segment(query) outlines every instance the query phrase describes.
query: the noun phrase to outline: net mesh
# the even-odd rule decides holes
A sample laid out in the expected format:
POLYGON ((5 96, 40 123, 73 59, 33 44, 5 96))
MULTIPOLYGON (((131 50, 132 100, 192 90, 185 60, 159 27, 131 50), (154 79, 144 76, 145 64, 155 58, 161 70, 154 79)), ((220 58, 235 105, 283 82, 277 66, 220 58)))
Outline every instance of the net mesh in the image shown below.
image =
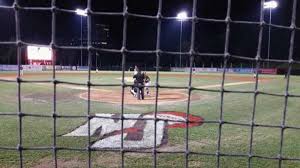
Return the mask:
POLYGON ((221 19, 201 18, 196 15, 197 11, 197 0, 193 0, 192 11, 192 16, 187 19, 192 22, 189 51, 185 52, 179 52, 163 51, 161 48, 161 25, 163 20, 175 20, 177 17, 166 17, 162 15, 162 0, 158 0, 158 8, 156 16, 137 14, 128 12, 127 0, 123 1, 123 12, 97 12, 92 10, 92 0, 87 0, 87 46, 66 46, 58 45, 56 41, 56 16, 58 12, 71 13, 75 13, 75 11, 56 7, 56 0, 52 0, 51 7, 27 7, 21 6, 18 0, 15 0, 12 6, 7 6, 1 5, 0 8, 9 9, 13 9, 15 14, 15 41, 0 41, 0 44, 11 45, 16 45, 17 49, 17 54, 18 72, 16 80, 0 79, 1 82, 17 82, 18 113, 0 113, 1 116, 14 116, 18 117, 18 143, 17 147, 0 146, 0 150, 15 150, 19 152, 19 166, 23 167, 24 151, 39 150, 52 150, 53 154, 54 167, 58 167, 57 157, 57 152, 63 150, 86 151, 88 155, 88 167, 92 166, 91 152, 96 151, 112 151, 121 153, 121 167, 124 167, 124 156, 126 152, 143 153, 153 153, 153 167, 157 166, 157 157, 158 153, 179 153, 185 155, 185 167, 189 167, 189 155, 199 155, 216 157, 217 167, 221 167, 221 157, 239 157, 248 158, 248 167, 252 167, 252 162, 253 158, 268 159, 278 161, 278 167, 282 167, 282 161, 300 161, 300 158, 296 158, 282 157, 284 134, 287 129, 299 130, 300 127, 286 126, 286 117, 289 97, 300 97, 299 95, 289 93, 290 76, 293 64, 299 64, 300 62, 293 60, 293 55, 295 34, 296 30, 300 30, 296 25, 296 12, 297 0, 293 0, 291 26, 285 26, 265 23, 263 10, 264 0, 260 1, 260 18, 259 22, 244 21, 236 21, 231 19, 231 0, 227 1, 227 10, 225 19, 221 19), (48 45, 53 49, 88 50, 88 79, 86 83, 75 83, 56 79, 55 58, 53 60, 53 65, 52 80, 31 81, 22 79, 20 72, 21 64, 21 48, 29 44, 21 40, 20 23, 20 10, 41 11, 50 11, 52 14, 52 30, 51 43, 48 45), (123 140, 124 132, 124 121, 131 118, 124 118, 124 96, 125 88, 131 86, 125 83, 125 76, 126 56, 131 53, 146 54, 156 54, 156 79, 155 83, 152 87, 156 90, 155 104, 154 123, 154 143, 152 151, 134 150, 124 148, 123 140), (186 87, 175 87, 187 90, 188 94, 186 113, 185 149, 183 152, 173 151, 158 151, 156 146, 157 124, 159 120, 157 116, 158 108, 158 97, 160 88, 176 88, 171 86, 161 86, 159 81, 160 65, 160 58, 162 54, 178 55, 181 54, 188 55, 190 60, 188 86, 186 87), (215 57, 223 58, 223 68, 221 86, 219 91, 220 95, 220 109, 219 120, 213 121, 204 121, 204 123, 214 123, 218 125, 217 151, 209 153, 199 152, 192 152, 189 147, 189 129, 188 125, 191 123, 188 118, 190 111, 191 93, 197 90, 211 92, 217 92, 215 90, 192 87, 192 70, 194 58, 198 56, 215 57), (95 117, 100 117, 91 114, 91 88, 97 86, 122 86, 121 109, 121 143, 120 149, 96 149, 91 147, 90 120, 95 117), (111 49, 97 48, 92 45, 92 17, 97 15, 118 16, 123 16, 123 37, 121 49, 111 49), (22 83, 53 83, 53 111, 52 115, 33 114, 22 112, 21 87, 22 83), (98 51, 110 53, 118 53, 122 55, 122 80, 120 84, 95 84, 91 82, 91 59, 93 51, 98 51), (81 85, 88 87, 87 115, 79 116, 58 115, 56 110, 57 98, 57 85, 61 84, 81 85), (157 25, 156 50, 131 50, 127 49, 127 23, 129 18, 143 18, 156 20, 157 25), (255 87, 253 91, 241 91, 225 90, 224 84, 229 58, 235 58, 250 61, 255 63, 256 74, 255 87), (226 33, 224 47, 224 53, 203 53, 195 51, 195 39, 196 23, 200 21, 214 23, 226 23, 226 33), (57 118, 77 118, 79 117, 86 118, 88 122, 88 138, 86 144, 86 148, 57 147, 57 118), (259 27, 258 43, 256 57, 252 58, 232 54, 229 52, 230 34, 230 28, 232 24, 240 24, 255 25, 259 27), (37 117, 52 118, 53 122, 53 141, 52 146, 40 147, 23 147, 23 119, 25 116, 30 117, 37 117), (267 26, 288 30, 290 33, 289 56, 287 60, 271 59, 265 59, 261 57, 263 31, 267 26), (259 91, 258 86, 259 77, 258 70, 263 62, 273 62, 288 63, 288 68, 286 82, 285 93, 281 94, 259 91), (253 94, 253 109, 250 123, 229 122, 224 120, 224 93, 244 93, 253 94), (284 97, 284 108, 280 125, 275 125, 259 124, 255 123, 256 105, 258 95, 264 95, 284 97), (249 149, 248 154, 239 154, 225 153, 221 152, 222 127, 227 124, 250 128, 250 132, 249 149), (253 153, 253 144, 254 128, 258 127, 275 128, 280 129, 280 148, 277 157, 257 155, 253 153))

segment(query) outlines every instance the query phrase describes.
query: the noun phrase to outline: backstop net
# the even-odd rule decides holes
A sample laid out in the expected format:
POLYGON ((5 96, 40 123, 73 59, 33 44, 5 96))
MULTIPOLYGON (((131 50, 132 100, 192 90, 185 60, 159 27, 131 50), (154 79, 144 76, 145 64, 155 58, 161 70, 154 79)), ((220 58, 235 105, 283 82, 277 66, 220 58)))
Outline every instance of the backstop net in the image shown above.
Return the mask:
POLYGON ((292 0, 290 11, 291 15, 290 26, 267 23, 264 19, 264 0, 259 1, 259 21, 232 20, 232 0, 227 0, 226 9, 226 17, 222 19, 207 18, 197 16, 199 0, 193 0, 191 4, 191 15, 185 18, 191 23, 189 27, 189 41, 187 50, 183 51, 170 51, 162 49, 162 23, 165 21, 175 20, 179 18, 163 16, 163 0, 158 0, 156 14, 152 15, 134 13, 128 10, 128 0, 123 0, 122 6, 123 11, 119 12, 111 11, 94 11, 94 0, 87 0, 86 4, 87 26, 87 31, 86 35, 87 43, 83 46, 74 46, 62 45, 57 42, 58 37, 57 22, 57 15, 63 13, 75 14, 75 10, 66 9, 58 6, 56 0, 49 1, 49 6, 23 6, 19 0, 15 0, 12 4, 0 6, 0 10, 11 10, 14 14, 14 32, 15 39, 7 41, 0 41, 0 45, 8 45, 15 46, 17 57, 17 78, 13 80, 11 79, 1 79, 0 82, 5 83, 17 83, 18 111, 14 113, 6 112, 0 112, 0 117, 9 116, 15 116, 18 120, 18 144, 15 146, 0 146, 0 151, 17 151, 19 155, 19 166, 23 168, 24 162, 23 151, 34 151, 38 150, 52 152, 53 156, 53 165, 47 165, 50 167, 59 167, 58 158, 57 153, 61 151, 77 151, 86 152, 88 157, 86 167, 92 167, 93 160, 91 156, 93 152, 100 151, 120 153, 120 162, 118 166, 125 167, 125 155, 128 153, 145 153, 150 154, 153 161, 153 168, 158 166, 157 160, 159 154, 180 154, 184 156, 184 166, 187 167, 191 166, 191 156, 196 155, 206 157, 215 158, 215 163, 216 167, 222 167, 222 158, 247 158, 247 167, 256 167, 252 164, 254 159, 272 160, 278 162, 278 167, 282 167, 283 162, 296 162, 299 166, 300 162, 300 156, 293 158, 284 156, 283 151, 283 146, 285 139, 284 133, 288 130, 294 130, 299 131, 300 126, 287 126, 286 119, 289 98, 299 98, 300 95, 289 93, 291 71, 293 66, 300 64, 300 61, 293 59, 294 53, 296 32, 300 30, 296 25, 297 7, 297 0, 292 0), (68 50, 74 50, 78 51, 83 50, 89 54, 86 55, 88 68, 87 79, 86 83, 78 83, 57 79, 56 74, 56 57, 52 58, 52 79, 48 80, 29 80, 23 79, 21 74, 22 68, 22 49, 27 46, 32 45, 39 45, 26 42, 22 38, 21 27, 22 19, 20 16, 21 11, 51 12, 51 41, 48 45, 53 51, 68 50), (125 81, 125 74, 127 67, 127 60, 132 54, 154 54, 156 78, 150 87, 155 90, 155 109, 154 114, 143 118, 136 116, 132 116, 124 114, 124 103, 126 88, 132 86, 125 81), (22 109, 22 95, 21 86, 25 83, 49 83, 53 88, 52 111, 52 115, 24 113, 22 109), (93 34, 93 16, 115 16, 122 17, 122 36, 120 48, 106 48, 96 47, 92 44, 93 34), (93 60, 92 56, 97 52, 111 54, 121 54, 121 63, 122 77, 120 84, 99 84, 91 82, 91 75, 93 60), (86 114, 78 116, 70 115, 62 115, 57 112, 57 86, 64 84, 87 87, 87 103, 86 114), (53 121, 52 136, 52 145, 41 147, 26 147, 23 143, 23 121, 25 117, 41 117, 53 121), (91 90, 95 87, 103 87, 109 86, 120 87, 122 90, 120 96, 121 101, 120 110, 120 115, 110 116, 91 114, 91 90), (221 62, 222 66, 222 79, 218 90, 214 90, 207 88, 197 88, 192 85, 194 60, 200 58, 212 58, 221 62), (155 49, 147 50, 137 50, 128 48, 127 44, 129 36, 127 32, 129 18, 132 22, 136 19, 148 19, 156 22, 155 33, 156 31, 155 49), (160 84, 161 58, 165 55, 173 57, 180 55, 186 56, 188 64, 188 86, 176 87, 160 84), (230 66, 229 61, 232 59, 251 62, 255 73, 255 86, 253 90, 244 91, 230 90, 224 87, 227 70, 230 66), (58 130, 57 119, 66 119, 77 118, 85 118, 87 122, 85 126, 88 131, 81 134, 87 137, 86 148, 73 148, 66 146, 57 145, 58 130), (186 108, 184 117, 184 121, 170 118, 162 118, 158 112, 159 94, 161 88, 176 89, 185 89, 187 94, 186 108), (196 91, 215 92, 219 93, 219 120, 195 120, 190 117, 191 94, 196 91), (199 23, 219 23, 224 25, 225 33, 223 44, 222 52, 201 52, 197 50, 195 45, 197 29, 196 26, 199 23), (230 51, 230 38, 232 31, 232 27, 237 25, 250 26, 255 26, 258 31, 256 51, 254 57, 249 57, 235 54, 230 51), (224 120, 224 105, 225 93, 229 93, 248 94, 253 100, 251 116, 251 122, 233 122, 224 120), (259 70, 263 63, 279 63, 286 64, 286 84, 283 94, 260 91, 259 86, 260 75, 259 70), (289 35, 289 43, 288 58, 284 59, 262 58, 263 38, 265 32, 269 27, 288 31, 289 35), (218 124, 216 150, 210 152, 192 151, 189 146, 190 126, 199 123, 218 124), (100 121, 107 119, 120 120, 120 132, 113 132, 120 135, 119 148, 95 148, 92 137, 96 130, 90 125, 96 117, 100 121), (255 122, 255 118, 257 102, 260 95, 280 97, 284 99, 281 124, 277 125, 259 124, 255 122), (164 151, 158 149, 157 144, 161 134, 157 132, 162 125, 162 122, 177 122, 184 125, 185 130, 184 139, 184 150, 176 151, 164 151), (147 150, 142 150, 128 147, 128 144, 124 142, 124 135, 133 130, 129 130, 125 122, 129 120, 144 120, 151 121, 153 125, 153 131, 151 135, 151 146, 146 146, 147 150), (221 152, 223 131, 225 125, 233 125, 239 127, 245 127, 250 129, 250 133, 247 145, 249 150, 247 154, 221 152), (275 128, 280 130, 280 143, 277 157, 255 154, 252 148, 255 128, 275 128))

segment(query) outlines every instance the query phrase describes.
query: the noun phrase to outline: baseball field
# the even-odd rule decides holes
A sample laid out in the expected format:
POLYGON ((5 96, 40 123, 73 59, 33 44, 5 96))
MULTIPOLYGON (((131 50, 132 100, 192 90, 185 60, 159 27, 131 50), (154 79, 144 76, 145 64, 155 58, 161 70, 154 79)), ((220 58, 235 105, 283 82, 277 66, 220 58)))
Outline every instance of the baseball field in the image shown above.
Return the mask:
MULTIPOLYGON (((25 167, 49 167, 53 165, 53 141, 56 140, 58 167, 86 167, 88 163, 88 151, 87 114, 100 117, 91 118, 90 122, 92 151, 91 155, 92 167, 120 167, 122 159, 120 149, 121 137, 124 144, 124 161, 125 167, 153 167, 153 146, 157 146, 157 167, 184 167, 187 155, 189 167, 217 167, 219 157, 220 167, 247 167, 250 160, 252 166, 264 168, 281 166, 291 168, 300 167, 300 131, 299 127, 300 119, 300 84, 300 76, 290 76, 289 91, 290 97, 286 100, 285 94, 287 79, 279 75, 259 75, 258 82, 258 94, 254 100, 255 79, 252 74, 226 74, 224 84, 225 91, 222 97, 221 91, 222 73, 196 73, 192 75, 192 91, 189 99, 188 90, 183 88, 189 85, 189 73, 160 72, 157 108, 158 115, 156 145, 154 145, 154 123, 151 119, 146 122, 139 122, 133 119, 124 120, 122 138, 120 131, 122 122, 118 120, 123 109, 124 117, 152 119, 155 111, 156 91, 154 87, 150 88, 150 95, 145 95, 145 100, 138 100, 128 92, 131 87, 124 87, 124 103, 122 107, 122 72, 91 72, 91 83, 99 86, 92 86, 89 95, 87 87, 88 72, 56 72, 56 79, 64 82, 57 84, 54 104, 54 88, 52 82, 22 82, 20 89, 20 105, 18 98, 18 82, 0 82, 0 167, 19 167, 20 161, 20 153, 17 149, 21 137, 23 163, 25 167), (196 121, 185 125, 185 114, 189 107, 190 120, 196 121), (56 111, 56 127, 54 132, 54 120, 52 116, 55 104, 56 111), (20 122, 18 114, 20 108, 25 115, 20 122), (252 130, 251 122, 255 123, 252 130), (182 118, 182 123, 176 120, 182 118), (248 157, 251 150, 252 157, 248 157), (90 106, 87 105, 90 98, 90 106), (20 125, 22 130, 20 135, 20 125)), ((52 72, 25 72, 21 79, 25 81, 33 81, 52 80, 52 72)), ((0 72, 0 79, 9 80, 16 80, 16 72, 0 72)), ((126 84, 132 84, 132 72, 126 72, 124 80, 126 84)), ((156 81, 156 72, 148 72, 153 86, 156 81)))

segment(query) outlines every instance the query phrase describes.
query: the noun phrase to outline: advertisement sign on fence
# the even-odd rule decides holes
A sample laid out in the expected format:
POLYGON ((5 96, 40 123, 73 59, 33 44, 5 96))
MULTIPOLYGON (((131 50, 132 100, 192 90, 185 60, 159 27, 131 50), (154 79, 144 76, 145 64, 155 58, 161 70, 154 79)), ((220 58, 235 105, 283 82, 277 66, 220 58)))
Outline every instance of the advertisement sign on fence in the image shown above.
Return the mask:
POLYGON ((22 65, 24 71, 42 71, 43 70, 43 66, 41 65, 22 65))
POLYGON ((18 65, 0 65, 0 71, 17 71, 18 69, 18 65))
MULTIPOLYGON (((195 72, 217 72, 218 68, 192 68, 192 71, 195 72)), ((171 67, 171 71, 178 72, 189 72, 190 70, 190 68, 188 67, 181 68, 179 67, 171 67)))
MULTIPOLYGON (((256 69, 250 68, 226 68, 225 71, 231 73, 255 73, 256 69)), ((193 72, 223 72, 224 69, 222 68, 198 68, 194 67, 196 68, 192 68, 193 72)), ((261 74, 277 74, 277 70, 275 67, 274 69, 270 68, 261 68, 257 71, 261 74)), ((190 70, 190 68, 188 67, 179 68, 181 67, 171 67, 171 71, 180 72, 189 72, 190 70)))
POLYGON ((82 71, 86 71, 90 68, 87 66, 79 66, 78 65, 77 70, 82 71))
POLYGON ((267 68, 261 68, 261 70, 260 68, 258 72, 261 74, 277 74, 277 69, 267 68))

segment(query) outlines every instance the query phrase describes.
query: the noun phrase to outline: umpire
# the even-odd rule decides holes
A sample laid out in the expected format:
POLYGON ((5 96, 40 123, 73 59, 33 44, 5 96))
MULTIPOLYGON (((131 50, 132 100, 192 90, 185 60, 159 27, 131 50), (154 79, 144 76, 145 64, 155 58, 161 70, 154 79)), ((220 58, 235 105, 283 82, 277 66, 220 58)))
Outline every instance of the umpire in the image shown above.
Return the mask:
POLYGON ((140 73, 142 72, 138 69, 137 75, 136 73, 133 77, 135 79, 134 86, 137 90, 137 96, 139 100, 142 99, 144 99, 144 81, 145 77, 143 73, 140 73))

